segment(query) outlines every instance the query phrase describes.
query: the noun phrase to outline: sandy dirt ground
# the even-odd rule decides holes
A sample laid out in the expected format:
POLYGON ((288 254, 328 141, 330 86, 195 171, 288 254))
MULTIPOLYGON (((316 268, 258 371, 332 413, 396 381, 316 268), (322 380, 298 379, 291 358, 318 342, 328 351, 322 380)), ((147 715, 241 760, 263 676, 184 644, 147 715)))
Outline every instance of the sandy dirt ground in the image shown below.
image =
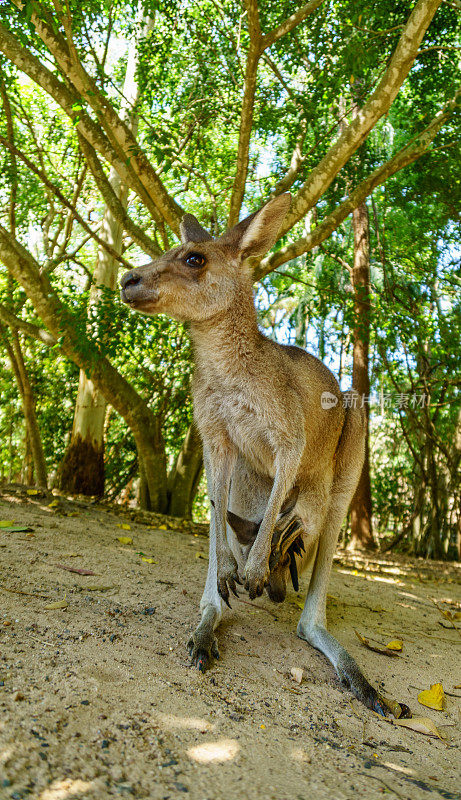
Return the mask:
POLYGON ((308 578, 302 577, 300 594, 289 593, 284 604, 276 607, 266 598, 250 603, 246 594, 235 600, 220 629, 221 660, 205 676, 191 668, 185 644, 198 619, 198 606, 207 568, 207 539, 195 533, 153 529, 134 520, 130 512, 11 487, 0 490, 0 520, 33 529, 14 533, 0 527, 1 580, 0 589, 0 799, 87 800, 110 798, 190 798, 194 800, 284 800, 368 798, 456 798, 461 787, 459 735, 461 696, 460 624, 454 615, 461 607, 460 572, 458 566, 393 557, 355 558, 339 552, 329 588, 329 627, 365 669, 365 673, 385 694, 408 704, 414 715, 431 717, 445 738, 441 741, 377 718, 342 689, 328 661, 294 635, 308 578), (401 656, 393 658, 366 649, 354 635, 354 628, 379 644, 399 637, 404 642, 401 656), (445 711, 430 710, 418 704, 417 693, 440 681, 447 693, 445 711), (292 668, 304 669, 302 684, 296 683, 289 674, 292 668), (94 576, 65 571, 62 566, 93 571, 94 576), (65 600, 68 607, 49 609, 45 606, 65 600), (132 543, 121 544, 119 536, 132 537, 132 543))

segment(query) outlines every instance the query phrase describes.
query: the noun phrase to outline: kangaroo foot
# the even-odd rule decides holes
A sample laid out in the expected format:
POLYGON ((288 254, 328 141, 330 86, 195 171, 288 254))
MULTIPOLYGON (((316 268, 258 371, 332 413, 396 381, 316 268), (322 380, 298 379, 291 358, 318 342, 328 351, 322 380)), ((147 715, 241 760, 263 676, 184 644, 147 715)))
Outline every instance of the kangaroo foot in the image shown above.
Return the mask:
POLYGON ((200 629, 200 625, 193 634, 188 643, 188 648, 191 659, 191 663, 200 671, 204 673, 212 665, 213 659, 218 659, 220 658, 217 640, 213 632, 206 628, 200 629))
POLYGON ((344 660, 341 666, 337 666, 337 672, 343 686, 349 689, 355 696, 360 701, 367 707, 374 711, 382 716, 389 716, 391 712, 388 702, 374 689, 361 672, 356 664, 351 657, 350 661, 344 660))

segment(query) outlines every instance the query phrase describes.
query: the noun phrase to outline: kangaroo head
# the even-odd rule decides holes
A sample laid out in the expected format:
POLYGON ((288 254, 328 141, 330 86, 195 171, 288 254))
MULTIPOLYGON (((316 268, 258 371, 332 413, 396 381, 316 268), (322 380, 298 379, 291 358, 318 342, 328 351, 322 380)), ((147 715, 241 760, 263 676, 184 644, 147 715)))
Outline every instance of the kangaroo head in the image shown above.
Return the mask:
POLYGON ((270 201, 258 211, 252 214, 221 236, 214 240, 192 214, 185 214, 180 226, 182 245, 168 251, 154 261, 125 273, 121 279, 121 299, 137 311, 150 315, 162 313, 181 321, 203 321, 209 319, 231 307, 242 284, 251 284, 251 273, 246 263, 247 259, 264 255, 275 243, 279 229, 290 204, 290 194, 283 194, 270 201))

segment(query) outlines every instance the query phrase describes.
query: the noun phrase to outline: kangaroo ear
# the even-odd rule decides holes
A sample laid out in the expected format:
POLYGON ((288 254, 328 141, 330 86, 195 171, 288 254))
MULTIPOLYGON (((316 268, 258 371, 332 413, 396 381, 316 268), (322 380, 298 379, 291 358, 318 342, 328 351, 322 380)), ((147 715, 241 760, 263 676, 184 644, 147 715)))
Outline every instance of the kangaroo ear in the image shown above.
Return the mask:
POLYGON ((289 193, 285 193, 271 200, 258 211, 248 217, 222 236, 219 240, 224 244, 230 246, 244 259, 251 257, 258 257, 264 255, 276 242, 279 230, 290 205, 291 197, 289 193))
POLYGON ((180 232, 182 245, 191 242, 202 242, 212 240, 212 236, 202 227, 194 215, 190 214, 185 214, 180 224, 180 232))

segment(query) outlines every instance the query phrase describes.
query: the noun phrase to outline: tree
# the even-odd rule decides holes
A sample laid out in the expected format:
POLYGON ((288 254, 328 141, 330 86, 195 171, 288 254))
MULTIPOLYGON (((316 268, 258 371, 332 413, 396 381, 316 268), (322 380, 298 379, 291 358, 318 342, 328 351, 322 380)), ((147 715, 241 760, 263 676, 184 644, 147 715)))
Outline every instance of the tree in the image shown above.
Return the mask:
MULTIPOLYGON (((59 471, 61 488, 70 492, 102 496, 104 492, 104 427, 106 408, 106 398, 81 369, 71 439, 59 471)), ((106 248, 99 246, 94 270, 89 312, 93 319, 98 318, 98 311, 107 309, 102 301, 104 289, 116 290, 119 264, 106 248)), ((138 42, 133 38, 129 50, 119 117, 128 125, 131 132, 135 135, 138 124, 138 115, 134 109, 139 98, 139 90, 136 76, 138 64, 138 42)), ((101 239, 120 255, 122 247, 123 225, 106 204, 101 229, 101 239)), ((116 170, 112 167, 109 172, 108 184, 124 210, 129 199, 127 187, 122 183, 116 170)), ((153 18, 144 19, 141 7, 138 13, 138 37, 145 37, 152 28, 153 18)), ((143 505, 147 507, 151 500, 145 487, 143 505)), ((99 326, 104 327, 100 319, 99 326)))
MULTIPOLYGON (((207 0, 186 7, 174 1, 157 10, 153 33, 140 42, 137 81, 139 86, 138 129, 129 128, 122 104, 125 57, 111 56, 123 34, 133 38, 137 7, 126 1, 110 9, 98 1, 89 6, 34 1, 11 3, 0 30, 0 50, 4 58, 6 96, 13 99, 14 112, 8 124, 2 123, 1 141, 9 155, 1 179, 2 193, 11 198, 23 183, 32 190, 26 202, 11 201, 20 210, 19 225, 0 227, 0 257, 34 309, 34 326, 47 329, 66 358, 72 359, 126 422, 134 436, 145 504, 164 510, 168 502, 167 455, 173 462, 181 442, 169 451, 170 433, 164 430, 166 391, 150 392, 125 355, 130 351, 112 324, 120 318, 114 295, 104 290, 96 320, 87 325, 85 293, 96 284, 93 259, 95 245, 126 268, 175 244, 184 202, 216 233, 266 196, 290 189, 294 197, 276 251, 253 266, 258 280, 293 259, 305 258, 334 234, 373 191, 443 141, 443 147, 456 139, 456 69, 444 52, 456 39, 454 9, 438 0, 418 0, 409 14, 406 4, 384 3, 372 10, 364 3, 311 1, 293 11, 291 2, 258 4, 248 0, 243 17, 240 6, 226 2, 220 11, 207 0), (106 212, 124 229, 120 250, 105 240, 99 225, 106 212), (20 98, 27 83, 34 86, 34 100, 40 107, 42 132, 20 98), (365 139, 375 144, 356 182, 354 175, 354 156, 365 139), (361 112, 352 117, 354 72, 360 77, 363 93, 361 112), (42 240, 35 253, 25 246, 30 217, 42 240), (111 181, 116 174, 129 195, 126 208, 111 181), (65 159, 65 175, 52 155, 53 147, 65 159), (392 138, 384 135, 391 119, 397 134, 392 138), (431 80, 431 93, 414 89, 431 80), (307 215, 317 221, 305 229, 307 215), (48 150, 40 144, 45 129, 48 150)), ((192 458, 188 485, 194 487, 197 458, 192 458)), ((21 312, 19 323, 27 322, 31 308, 21 312)), ((158 353, 159 373, 166 348, 158 353)), ((178 394, 187 392, 185 380, 178 394)))

